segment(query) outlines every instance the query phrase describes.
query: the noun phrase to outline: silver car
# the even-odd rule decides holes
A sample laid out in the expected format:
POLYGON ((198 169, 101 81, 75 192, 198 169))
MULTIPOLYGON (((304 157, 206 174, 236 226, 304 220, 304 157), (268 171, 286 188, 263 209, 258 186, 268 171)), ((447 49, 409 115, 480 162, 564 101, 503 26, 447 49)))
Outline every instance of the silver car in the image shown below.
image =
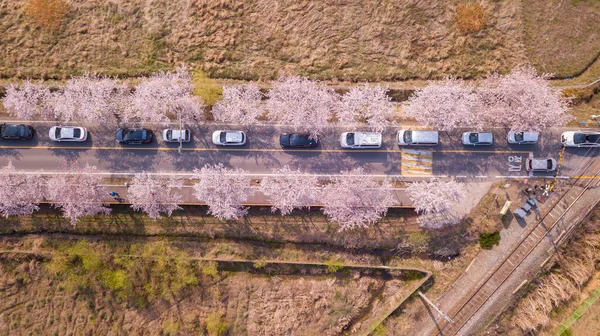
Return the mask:
POLYGON ((552 158, 527 158, 525 165, 527 171, 539 171, 546 172, 555 171, 557 167, 557 161, 552 158))
POLYGON ((474 146, 483 145, 492 145, 494 140, 493 133, 489 132, 465 132, 462 136, 462 141, 463 145, 470 145, 474 146))
POLYGON ((219 130, 212 133, 212 140, 215 145, 228 146, 240 146, 246 144, 246 136, 245 132, 241 131, 225 130, 219 130))
POLYGON ((537 132, 521 132, 509 131, 507 135, 507 140, 509 144, 521 144, 519 145, 536 144, 538 141, 539 137, 539 133, 537 132))
POLYGON ((88 134, 86 128, 82 127, 68 126, 55 126, 50 128, 49 132, 49 136, 52 141, 63 142, 63 141, 74 142, 83 142, 87 140, 88 134))

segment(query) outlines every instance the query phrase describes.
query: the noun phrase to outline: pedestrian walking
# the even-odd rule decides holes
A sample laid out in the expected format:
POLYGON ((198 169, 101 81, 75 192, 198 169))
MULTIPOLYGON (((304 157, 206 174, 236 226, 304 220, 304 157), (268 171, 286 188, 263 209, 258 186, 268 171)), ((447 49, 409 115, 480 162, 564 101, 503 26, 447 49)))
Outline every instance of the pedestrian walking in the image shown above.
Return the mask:
POLYGON ((120 197, 118 193, 113 191, 109 193, 109 195, 115 198, 119 198, 120 197))

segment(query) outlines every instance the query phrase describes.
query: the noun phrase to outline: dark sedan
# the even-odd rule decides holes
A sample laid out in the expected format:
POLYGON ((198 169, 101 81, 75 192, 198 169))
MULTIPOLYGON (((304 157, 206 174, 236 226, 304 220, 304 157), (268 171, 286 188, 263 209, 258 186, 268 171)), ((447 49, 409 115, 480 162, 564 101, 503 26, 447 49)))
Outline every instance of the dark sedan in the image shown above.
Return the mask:
POLYGON ((152 143, 153 133, 150 129, 138 128, 140 129, 134 128, 131 129, 127 128, 119 128, 116 133, 116 138, 117 142, 127 144, 133 144, 152 143))
POLYGON ((33 128, 29 125, 20 124, 18 125, 12 125, 2 124, 0 131, 0 137, 5 140, 28 140, 33 138, 33 134, 34 132, 33 128))
POLYGON ((318 140, 311 138, 309 134, 284 133, 280 135, 280 143, 281 147, 286 148, 314 148, 318 146, 318 140))

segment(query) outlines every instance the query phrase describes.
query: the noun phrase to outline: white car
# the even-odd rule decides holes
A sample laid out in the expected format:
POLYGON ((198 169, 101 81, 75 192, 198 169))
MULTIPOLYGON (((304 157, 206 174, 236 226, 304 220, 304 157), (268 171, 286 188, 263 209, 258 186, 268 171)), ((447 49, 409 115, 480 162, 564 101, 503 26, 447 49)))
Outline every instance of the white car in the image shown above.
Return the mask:
POLYGON ((169 129, 165 129, 162 133, 163 141, 168 142, 190 142, 191 140, 191 134, 190 130, 185 129, 183 130, 169 129))
POLYGON ((79 142, 83 142, 87 140, 88 134, 86 128, 82 127, 66 126, 52 126, 49 131, 49 136, 52 141, 63 142, 61 141, 79 142))
POLYGON ((382 144, 382 134, 378 132, 343 132, 340 137, 340 144, 342 148, 363 149, 376 148, 380 148, 382 144))
POLYGON ((474 146, 483 145, 492 145, 494 140, 493 133, 489 132, 465 132, 462 136, 462 141, 463 145, 470 145, 474 146))
POLYGON ((536 144, 538 141, 539 137, 539 133, 537 132, 521 132, 509 131, 507 135, 507 140, 509 144, 519 144, 523 145, 532 144, 536 144))
POLYGON ((219 130, 212 133, 212 140, 215 145, 230 146, 240 146, 246 144, 246 136, 245 132, 241 131, 225 130, 219 130))
POLYGON ((561 134, 561 143, 566 147, 600 147, 600 132, 578 131, 568 131, 561 134))
POLYGON ((525 165, 527 171, 541 171, 546 172, 555 171, 557 167, 557 161, 552 158, 528 158, 525 165))

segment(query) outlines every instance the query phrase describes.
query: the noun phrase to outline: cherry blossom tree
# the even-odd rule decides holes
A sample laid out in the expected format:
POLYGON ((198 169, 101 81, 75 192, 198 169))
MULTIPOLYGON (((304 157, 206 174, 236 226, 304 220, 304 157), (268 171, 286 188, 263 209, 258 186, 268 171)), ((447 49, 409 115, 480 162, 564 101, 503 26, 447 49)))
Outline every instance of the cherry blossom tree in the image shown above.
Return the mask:
POLYGON ((391 102, 391 98, 387 94, 388 89, 381 86, 373 86, 366 85, 352 87, 347 93, 341 96, 341 100, 337 110, 337 117, 341 123, 346 124, 357 125, 362 122, 366 122, 373 131, 378 132, 382 132, 394 119, 395 105, 391 102))
POLYGON ((140 84, 136 86, 134 91, 131 95, 123 114, 123 119, 127 121, 135 121, 168 124, 172 118, 182 123, 187 123, 199 120, 202 116, 204 105, 200 98, 193 95, 193 83, 187 67, 181 66, 174 72, 162 72, 156 73, 148 78, 143 78, 140 84))
POLYGON ((323 211, 332 221, 337 222, 340 226, 340 231, 363 227, 374 224, 387 213, 388 208, 394 205, 396 201, 393 195, 391 185, 385 180, 382 184, 367 176, 362 168, 357 168, 350 171, 343 171, 340 175, 334 176, 329 184, 323 186, 320 198, 323 206, 323 211))
POLYGON ((413 118, 423 125, 432 127, 441 131, 450 131, 457 128, 469 126, 480 129, 487 123, 486 116, 483 112, 482 114, 481 101, 474 83, 467 83, 460 79, 452 78, 447 78, 440 81, 434 82, 430 82, 428 86, 416 90, 403 107, 403 111, 406 117, 413 118))
POLYGON ((131 203, 131 207, 135 210, 144 212, 150 217, 155 219, 160 217, 162 213, 166 213, 170 217, 175 210, 182 209, 178 205, 183 199, 181 192, 183 185, 183 179, 173 176, 164 177, 166 176, 150 175, 144 171, 133 176, 132 182, 127 191, 127 198, 131 203))
POLYGON ((105 123, 116 114, 125 103, 129 90, 126 84, 121 83, 115 78, 102 77, 92 74, 86 74, 85 76, 73 77, 67 81, 65 86, 58 91, 51 94, 51 96, 48 100, 48 104, 51 108, 55 119, 65 122, 75 120, 81 121, 105 123))
POLYGON ((96 174, 97 168, 88 164, 84 166, 78 163, 73 163, 68 166, 66 172, 53 174, 47 179, 46 188, 46 199, 56 208, 60 208, 64 217, 69 218, 73 226, 75 226, 80 217, 93 215, 101 213, 106 214, 110 213, 111 209, 105 206, 105 199, 108 195, 106 188, 101 186, 102 178, 100 175, 96 174))
POLYGON ((43 117, 48 117, 51 111, 48 105, 51 94, 49 88, 41 83, 34 83, 29 80, 20 85, 12 84, 6 87, 6 94, 3 100, 4 106, 9 114, 17 117, 21 119, 28 120, 32 119, 35 115, 39 115, 43 117))
POLYGON ((514 69, 509 75, 503 76, 496 73, 489 76, 482 81, 479 93, 486 112, 495 125, 503 125, 517 131, 542 131, 550 127, 564 125, 573 118, 567 114, 569 107, 569 100, 563 96, 560 90, 551 86, 548 80, 549 74, 538 75, 535 69, 531 66, 525 66, 514 69))
POLYGON ((292 171, 287 165, 280 169, 272 169, 273 175, 261 178, 260 191, 269 198, 273 205, 272 212, 280 211, 282 215, 287 215, 291 213, 294 208, 309 207, 317 202, 319 190, 318 185, 318 179, 316 176, 304 175, 299 171, 292 171))
POLYGON ((43 197, 43 193, 44 181, 40 175, 35 174, 25 174, 17 172, 11 161, 9 161, 8 165, 0 169, 0 180, 3 180, 0 184, 0 213, 7 218, 12 215, 28 215, 39 209, 38 205, 41 201, 43 197))
POLYGON ((261 100, 263 97, 259 87, 252 83, 239 86, 225 86, 223 89, 222 100, 216 103, 212 110, 215 120, 228 123, 233 123, 247 125, 256 123, 258 118, 263 114, 265 110, 261 100))
POLYGON ((466 189, 464 185, 455 181, 444 182, 437 179, 433 179, 429 181, 414 182, 409 185, 406 190, 415 207, 415 211, 426 214, 449 212, 453 204, 463 199, 466 195, 466 189))
POLYGON ((243 204, 253 192, 253 190, 250 185, 250 180, 245 170, 239 168, 231 169, 227 169, 221 163, 216 165, 205 165, 203 168, 194 170, 195 176, 199 181, 194 187, 194 196, 199 200, 206 203, 209 208, 208 213, 222 220, 227 220, 236 219, 245 215, 247 211, 243 204))
POLYGON ((320 85, 316 82, 303 77, 295 76, 290 77, 281 77, 279 81, 273 82, 272 88, 267 94, 268 99, 266 105, 269 112, 268 116, 271 121, 277 121, 283 124, 291 125, 295 131, 306 132, 310 133, 312 138, 317 138, 319 133, 330 124, 329 122, 340 99, 333 89, 324 85, 320 85))

